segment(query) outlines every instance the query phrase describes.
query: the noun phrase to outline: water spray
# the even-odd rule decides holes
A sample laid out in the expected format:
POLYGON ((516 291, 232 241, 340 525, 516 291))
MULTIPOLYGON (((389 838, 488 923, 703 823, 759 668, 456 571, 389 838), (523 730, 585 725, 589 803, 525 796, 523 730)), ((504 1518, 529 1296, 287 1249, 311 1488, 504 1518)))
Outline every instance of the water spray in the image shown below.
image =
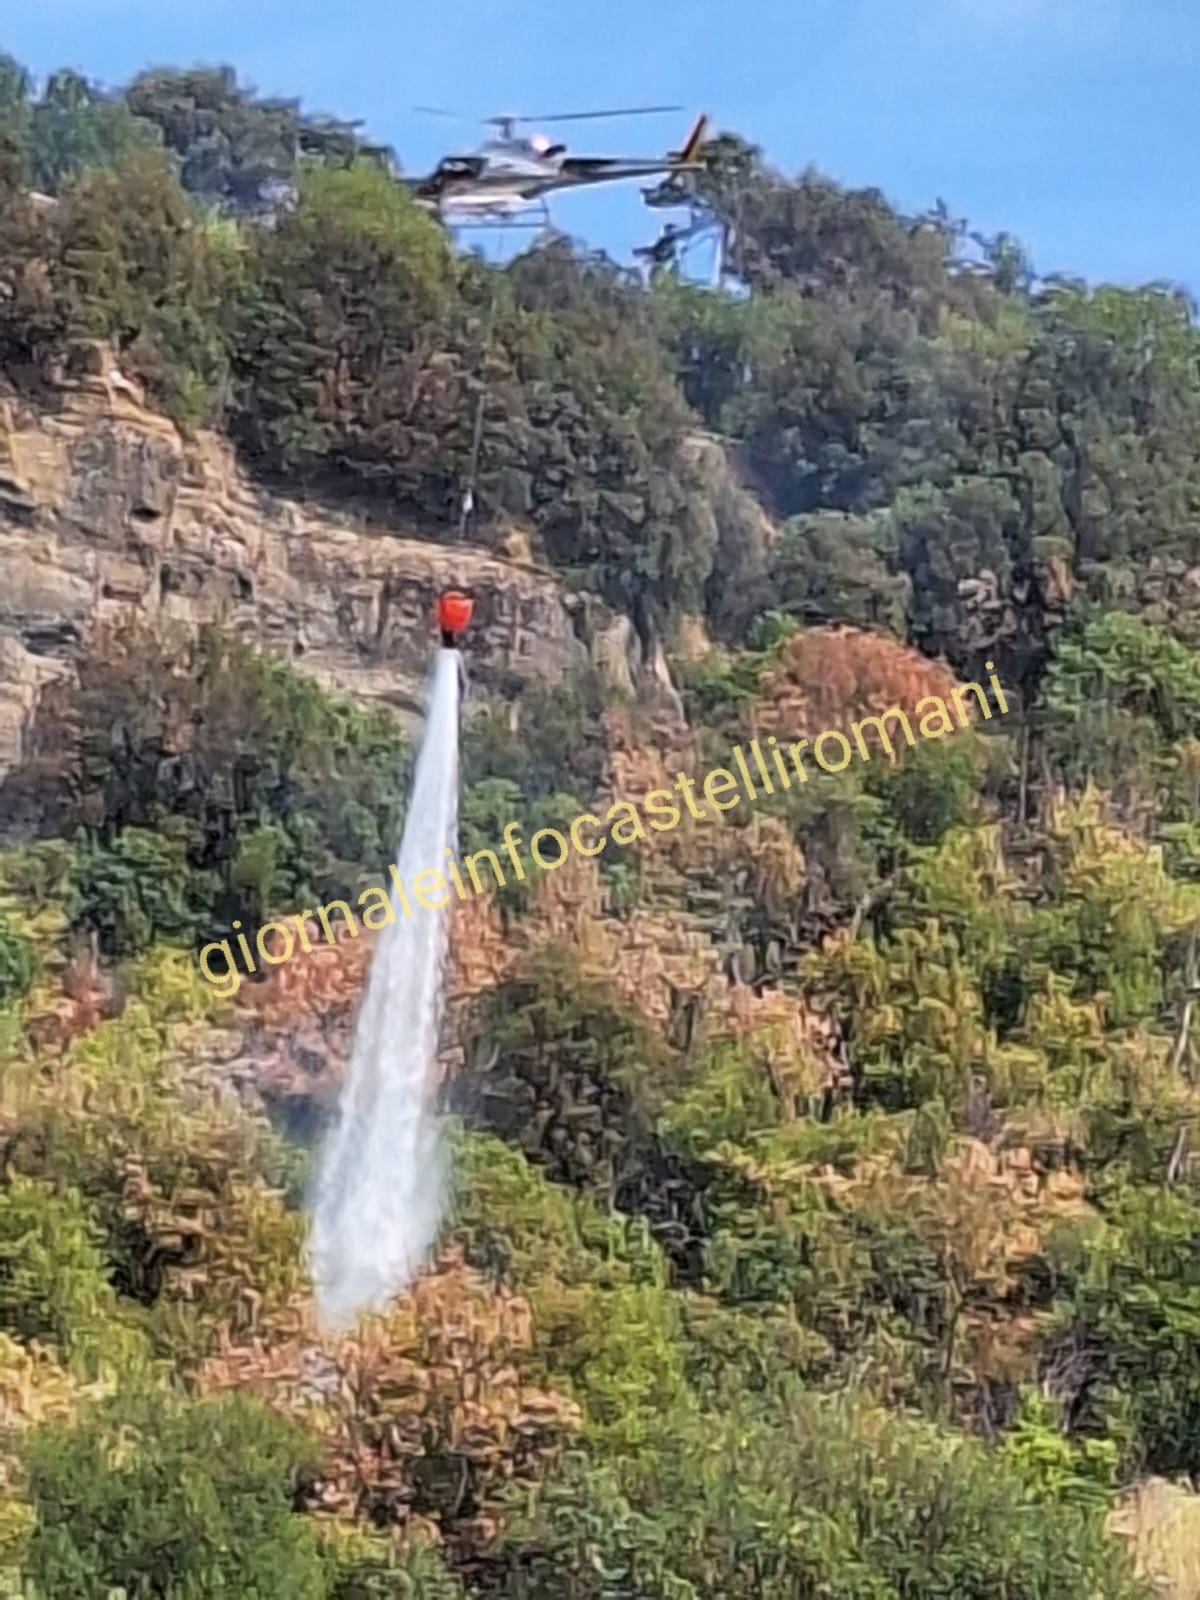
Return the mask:
MULTIPOLYGON (((437 1235, 445 1192, 445 1169, 436 1109, 438 1056, 449 926, 449 905, 403 907, 392 891, 392 921, 382 928, 372 961, 335 1121, 320 1152, 309 1253, 319 1319, 330 1330, 350 1327, 362 1312, 381 1311, 415 1279, 437 1235)), ((442 641, 433 672, 425 727, 397 863, 399 882, 412 882, 423 870, 439 868, 456 849, 459 710, 463 672, 457 642, 471 620, 472 601, 452 590, 438 600, 437 619, 442 641)))

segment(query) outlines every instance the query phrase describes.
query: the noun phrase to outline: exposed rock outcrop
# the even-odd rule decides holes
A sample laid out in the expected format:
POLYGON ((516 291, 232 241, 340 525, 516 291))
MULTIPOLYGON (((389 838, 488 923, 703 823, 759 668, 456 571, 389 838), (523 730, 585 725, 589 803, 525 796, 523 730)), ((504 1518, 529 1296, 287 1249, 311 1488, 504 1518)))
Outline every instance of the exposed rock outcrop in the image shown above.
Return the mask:
POLYGON ((588 657, 586 609, 547 573, 465 547, 402 536, 404 530, 272 494, 250 483, 224 444, 210 435, 186 442, 170 422, 145 409, 106 372, 62 380, 57 411, 39 413, 0 401, 0 774, 21 756, 21 737, 45 681, 76 668, 94 625, 136 607, 141 618, 189 629, 217 618, 283 655, 329 687, 389 705, 402 717, 417 714, 430 651, 432 598, 446 584, 469 587, 477 598, 470 670, 486 692, 505 693, 531 677, 554 677, 588 657))

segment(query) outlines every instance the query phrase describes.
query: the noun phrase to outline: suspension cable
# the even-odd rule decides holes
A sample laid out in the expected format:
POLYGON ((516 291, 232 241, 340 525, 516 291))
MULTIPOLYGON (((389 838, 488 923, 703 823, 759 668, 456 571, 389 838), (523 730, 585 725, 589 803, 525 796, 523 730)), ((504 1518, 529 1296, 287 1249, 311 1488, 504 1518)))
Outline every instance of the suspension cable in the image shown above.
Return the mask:
MULTIPOLYGON (((474 511, 476 487, 488 390, 488 361, 491 349, 499 296, 499 274, 501 269, 497 266, 491 289, 491 294, 482 339, 478 381, 478 389, 466 483, 461 503, 457 538, 460 543, 465 541, 469 518, 474 511)), ((506 230, 501 230, 498 254, 502 254, 506 230)))

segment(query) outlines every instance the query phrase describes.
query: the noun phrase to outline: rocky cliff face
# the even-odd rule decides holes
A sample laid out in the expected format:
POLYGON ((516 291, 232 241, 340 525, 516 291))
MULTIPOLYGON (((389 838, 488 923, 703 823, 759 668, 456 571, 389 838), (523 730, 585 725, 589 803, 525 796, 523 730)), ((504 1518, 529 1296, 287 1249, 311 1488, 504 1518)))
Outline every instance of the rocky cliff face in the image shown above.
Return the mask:
POLYGON ((189 628, 219 618, 333 688, 390 706, 404 719, 418 714, 431 645, 433 596, 447 585, 468 587, 477 599, 470 658, 472 674, 486 693, 509 693, 529 678, 554 676, 590 655, 608 676, 629 681, 653 667, 610 613, 563 590, 549 573, 472 548, 406 538, 404 530, 268 493, 248 481, 224 443, 209 435, 185 442, 171 423, 144 408, 136 395, 101 376, 62 382, 52 411, 34 411, 0 397, 0 775, 20 757, 22 736, 43 685, 57 674, 80 669, 93 627, 134 607, 142 618, 189 628))
MULTIPOLYGON (((469 667, 483 695, 512 694, 531 678, 552 679, 588 661, 614 690, 640 704, 638 727, 615 704, 603 720, 610 760, 603 787, 615 798, 640 798, 697 760, 659 639, 643 640, 629 618, 567 590, 524 551, 509 559, 477 548, 414 538, 409 531, 269 492, 248 479, 223 441, 209 434, 186 440, 106 360, 59 380, 53 406, 37 409, 0 397, 0 775, 21 758, 23 738, 43 686, 58 675, 86 671, 91 633, 129 616, 187 630, 218 619, 327 685, 415 721, 433 647, 433 597, 448 584, 469 587, 477 600, 469 667)), ((502 932, 491 904, 471 907, 475 920, 457 941, 450 1008, 463 1010, 548 940, 573 947, 589 969, 612 975, 619 993, 657 1028, 760 1036, 795 1095, 815 1093, 838 1077, 838 1048, 821 1019, 793 997, 758 996, 712 940, 711 918, 756 867, 793 892, 804 868, 794 848, 777 860, 757 828, 661 840, 646 914, 614 921, 593 869, 546 884, 522 933, 502 932), (697 882, 706 902, 696 914, 679 912, 683 878, 697 882)), ((360 940, 278 970, 238 996, 229 1027, 212 1045, 217 1071, 308 1127, 332 1103, 348 1048, 370 944, 360 940)), ((62 1044, 104 1011, 100 989, 81 998, 69 994, 32 1018, 42 1045, 62 1044)), ((684 653, 701 654, 708 642, 701 622, 683 632, 684 653)))

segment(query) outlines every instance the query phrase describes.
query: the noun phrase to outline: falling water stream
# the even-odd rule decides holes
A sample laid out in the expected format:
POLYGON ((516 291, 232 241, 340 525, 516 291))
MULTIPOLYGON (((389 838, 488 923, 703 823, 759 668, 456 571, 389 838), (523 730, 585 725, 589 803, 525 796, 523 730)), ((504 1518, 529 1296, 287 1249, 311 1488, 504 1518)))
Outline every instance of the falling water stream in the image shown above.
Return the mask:
POLYGON ((319 1317, 330 1328, 347 1328, 362 1311, 380 1310, 412 1281, 435 1238, 443 1199, 443 1164, 436 1113, 437 1061, 449 911, 421 908, 411 896, 414 879, 427 868, 445 872, 446 848, 456 848, 460 659, 457 651, 442 648, 435 664, 425 729, 397 863, 400 882, 410 891, 411 914, 406 916, 394 888, 391 901, 394 920, 379 933, 334 1124, 320 1153, 309 1254, 319 1317))

